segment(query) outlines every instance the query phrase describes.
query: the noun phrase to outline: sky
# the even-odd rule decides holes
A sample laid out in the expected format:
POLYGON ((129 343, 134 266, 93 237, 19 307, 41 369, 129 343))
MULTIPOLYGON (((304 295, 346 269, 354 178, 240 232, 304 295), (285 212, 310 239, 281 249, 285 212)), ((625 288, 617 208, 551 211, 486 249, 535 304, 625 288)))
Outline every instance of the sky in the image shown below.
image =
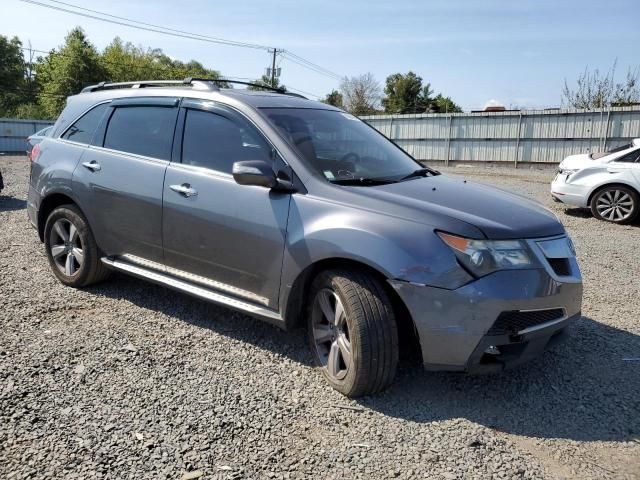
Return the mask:
MULTIPOLYGON (((354 76, 371 71, 383 87, 387 75, 414 71, 437 92, 449 96, 466 110, 481 109, 488 103, 531 108, 559 106, 565 77, 571 85, 586 67, 608 71, 617 58, 617 78, 622 80, 628 68, 640 67, 640 0, 397 0, 389 1, 367 0, 192 0, 188 1, 64 0, 86 8, 193 33, 285 49, 342 76, 354 76)), ((259 78, 271 61, 268 51, 219 45, 143 31, 56 11, 17 0, 0 0, 0 35, 19 37, 25 44, 30 41, 34 49, 47 50, 59 46, 70 29, 80 25, 96 48, 103 49, 115 36, 145 47, 160 48, 171 57, 186 61, 194 59, 231 77, 259 78)), ((339 85, 339 80, 302 67, 280 56, 277 61, 282 70, 281 83, 307 93, 310 98, 322 97, 339 85)))

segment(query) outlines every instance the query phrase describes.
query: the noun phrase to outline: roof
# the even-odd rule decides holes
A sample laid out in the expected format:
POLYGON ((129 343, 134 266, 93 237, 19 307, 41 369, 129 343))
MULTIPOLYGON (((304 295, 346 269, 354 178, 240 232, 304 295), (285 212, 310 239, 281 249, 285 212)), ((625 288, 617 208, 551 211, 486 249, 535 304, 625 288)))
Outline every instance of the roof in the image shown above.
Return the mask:
POLYGON ((158 80, 108 83, 104 82, 84 88, 77 98, 89 98, 84 95, 95 95, 105 99, 112 98, 132 97, 141 95, 148 96, 164 96, 168 94, 182 96, 186 90, 191 92, 195 98, 207 98, 207 93, 214 93, 232 98, 238 101, 256 108, 318 108, 330 110, 337 110, 336 108, 320 102, 309 100, 300 95, 283 90, 264 87, 270 90, 255 90, 224 88, 219 88, 218 83, 223 81, 231 84, 235 83, 259 87, 260 85, 231 80, 186 78, 182 80, 158 80))
POLYGON ((337 110, 335 107, 319 102, 300 97, 277 93, 262 91, 254 91, 243 89, 221 89, 219 93, 225 96, 234 98, 242 102, 258 108, 319 108, 324 109, 337 110))

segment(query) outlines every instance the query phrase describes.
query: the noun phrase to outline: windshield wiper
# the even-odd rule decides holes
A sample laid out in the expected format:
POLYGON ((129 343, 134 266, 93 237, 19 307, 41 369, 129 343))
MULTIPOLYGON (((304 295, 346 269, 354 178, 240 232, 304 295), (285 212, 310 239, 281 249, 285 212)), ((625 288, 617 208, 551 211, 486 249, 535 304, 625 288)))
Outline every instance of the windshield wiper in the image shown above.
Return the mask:
POLYGON ((418 177, 435 176, 441 173, 437 171, 428 167, 424 167, 416 170, 409 174, 399 179, 399 181, 402 181, 418 177))
POLYGON ((356 178, 352 178, 338 179, 331 180, 331 183, 339 185, 346 185, 367 186, 384 185, 392 183, 396 183, 396 180, 380 178, 379 179, 373 178, 367 178, 360 177, 356 178))

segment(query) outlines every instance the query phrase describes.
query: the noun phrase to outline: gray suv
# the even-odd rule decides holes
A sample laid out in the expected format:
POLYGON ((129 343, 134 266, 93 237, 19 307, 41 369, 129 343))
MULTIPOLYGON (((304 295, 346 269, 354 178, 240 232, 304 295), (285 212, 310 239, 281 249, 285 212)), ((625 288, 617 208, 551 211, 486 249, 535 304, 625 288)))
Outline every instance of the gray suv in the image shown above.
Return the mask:
POLYGON ((327 381, 340 392, 353 397, 381 391, 392 382, 400 355, 415 347, 426 369, 474 372, 500 371, 538 355, 564 336, 565 328, 581 314, 582 282, 573 247, 561 223, 548 209, 517 195, 443 175, 422 165, 367 124, 342 110, 280 91, 271 92, 221 88, 213 81, 188 79, 181 81, 98 84, 71 98, 33 160, 28 200, 28 215, 44 243, 53 273, 63 284, 80 288, 103 280, 114 269, 253 315, 287 330, 305 322, 313 358, 327 381))

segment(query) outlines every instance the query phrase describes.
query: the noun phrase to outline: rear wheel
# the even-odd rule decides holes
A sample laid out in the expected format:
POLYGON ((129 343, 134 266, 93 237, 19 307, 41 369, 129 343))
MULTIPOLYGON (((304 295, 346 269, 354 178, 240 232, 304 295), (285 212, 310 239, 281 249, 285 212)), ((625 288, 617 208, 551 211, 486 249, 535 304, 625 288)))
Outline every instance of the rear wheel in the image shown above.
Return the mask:
POLYGON ((639 201, 638 194, 629 188, 619 185, 611 185, 603 188, 594 195, 591 201, 591 210, 594 216, 599 219, 615 223, 627 223, 632 221, 638 215, 639 207, 639 201))
POLYGON ((309 341, 316 364, 329 384, 342 393, 350 397, 356 397, 377 392, 390 385, 395 375, 398 359, 398 334, 392 305, 381 283, 375 278, 363 271, 355 270, 333 270, 322 272, 313 282, 311 290, 311 308, 308 318, 309 341))
POLYGON ((47 220, 44 233, 45 247, 49 262, 54 274, 63 284, 74 287, 83 287, 103 280, 111 273, 100 260, 101 255, 92 233, 84 216, 74 205, 69 204, 58 207, 52 211, 47 220))

